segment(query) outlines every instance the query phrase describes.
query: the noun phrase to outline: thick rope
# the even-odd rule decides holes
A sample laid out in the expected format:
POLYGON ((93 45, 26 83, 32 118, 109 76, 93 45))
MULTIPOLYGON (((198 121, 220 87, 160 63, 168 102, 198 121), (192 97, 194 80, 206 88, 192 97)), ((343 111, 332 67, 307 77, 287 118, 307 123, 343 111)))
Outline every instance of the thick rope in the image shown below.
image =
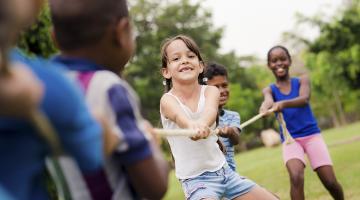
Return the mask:
MULTIPOLYGON (((197 131, 193 129, 164 129, 154 128, 154 133, 160 136, 166 137, 167 136, 184 136, 191 137, 196 135, 197 131)), ((286 124, 284 120, 283 115, 280 111, 278 114, 277 121, 278 119, 279 123, 282 128, 285 142, 285 144, 290 144, 294 142, 294 140, 291 136, 286 126, 286 124)), ((260 113, 240 125, 241 130, 242 129, 247 126, 253 123, 264 116, 269 113, 273 113, 274 111, 275 110, 271 109, 266 112, 262 113, 260 113)), ((213 129, 215 130, 211 130, 210 135, 215 135, 219 134, 219 129, 213 129)))
POLYGON ((284 135, 284 143, 287 145, 292 143, 296 140, 293 139, 286 126, 285 120, 284 120, 282 112, 279 112, 277 118, 282 129, 283 137, 284 135))
MULTIPOLYGON (((196 135, 197 133, 197 131, 193 129, 161 129, 155 128, 154 130, 155 134, 162 136, 186 136, 191 137, 196 135)), ((268 112, 260 113, 240 125, 241 130, 242 129, 247 126, 253 123, 264 116, 268 113, 270 113, 274 112, 271 108, 268 112)), ((215 135, 219 134, 219 130, 217 129, 213 130, 212 129, 210 134, 215 135)))

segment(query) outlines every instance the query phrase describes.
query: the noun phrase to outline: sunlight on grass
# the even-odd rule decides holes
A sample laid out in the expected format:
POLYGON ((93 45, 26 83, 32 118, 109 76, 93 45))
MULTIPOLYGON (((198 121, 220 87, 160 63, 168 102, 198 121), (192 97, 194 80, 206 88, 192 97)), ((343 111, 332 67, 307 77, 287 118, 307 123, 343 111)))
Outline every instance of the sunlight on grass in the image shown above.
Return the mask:
MULTIPOLYGON (((342 185, 345 193, 345 199, 352 200, 358 199, 360 195, 360 172, 359 174, 360 166, 360 122, 343 127, 324 131, 323 135, 327 144, 329 145, 329 149, 334 165, 335 172, 339 181, 342 185)), ((238 172, 242 175, 246 176, 275 193, 283 199, 289 199, 289 182, 287 172, 282 160, 280 147, 273 148, 261 148, 235 155, 238 172)), ((305 172, 305 191, 306 199, 327 200, 332 198, 322 185, 316 174, 312 171, 310 167, 306 167, 305 172)), ((169 189, 164 200, 172 200, 185 199, 180 184, 172 171, 169 182, 169 189)))

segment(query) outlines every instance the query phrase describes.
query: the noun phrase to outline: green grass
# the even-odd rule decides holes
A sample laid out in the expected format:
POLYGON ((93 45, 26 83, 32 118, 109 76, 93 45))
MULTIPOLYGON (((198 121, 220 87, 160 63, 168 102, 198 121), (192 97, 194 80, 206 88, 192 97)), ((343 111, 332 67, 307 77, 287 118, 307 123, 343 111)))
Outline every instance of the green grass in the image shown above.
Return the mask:
MULTIPOLYGON (((360 133, 360 122, 343 127, 323 131, 323 135, 327 144, 334 164, 334 170, 339 181, 342 185, 345 193, 345 199, 350 200, 354 199, 359 199, 360 193, 360 133)), ((289 184, 288 175, 281 156, 281 149, 279 146, 274 148, 261 148, 235 155, 237 165, 238 173, 248 177, 271 191, 275 193, 283 199, 289 199, 289 184)), ((331 198, 327 191, 322 185, 316 174, 307 166, 305 170, 305 191, 306 199, 327 200, 331 198)), ((169 189, 164 200, 185 199, 180 185, 173 172, 170 174, 169 189)))

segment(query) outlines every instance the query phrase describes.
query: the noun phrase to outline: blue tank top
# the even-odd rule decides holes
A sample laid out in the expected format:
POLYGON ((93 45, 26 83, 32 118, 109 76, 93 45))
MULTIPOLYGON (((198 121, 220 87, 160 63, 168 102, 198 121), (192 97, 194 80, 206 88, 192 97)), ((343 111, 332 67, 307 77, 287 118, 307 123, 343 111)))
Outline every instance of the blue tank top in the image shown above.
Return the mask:
MULTIPOLYGON (((285 108, 282 112, 289 132, 293 138, 305 137, 313 134, 320 133, 320 130, 317 124, 317 122, 313 114, 309 103, 305 105, 300 107, 285 108)), ((299 78, 291 78, 291 89, 289 94, 283 94, 275 84, 271 84, 270 87, 271 88, 273 97, 275 102, 283 100, 288 100, 293 99, 299 96, 300 82, 299 78)), ((283 142, 283 136, 281 127, 280 126, 281 138, 283 142)))

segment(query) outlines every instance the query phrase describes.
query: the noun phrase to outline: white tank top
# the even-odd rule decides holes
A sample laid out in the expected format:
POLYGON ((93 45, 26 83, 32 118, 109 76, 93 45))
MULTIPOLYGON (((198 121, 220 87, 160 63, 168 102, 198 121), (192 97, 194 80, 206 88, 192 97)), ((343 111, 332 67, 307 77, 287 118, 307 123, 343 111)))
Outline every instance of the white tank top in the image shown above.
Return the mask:
MULTIPOLYGON (((184 136, 168 136, 167 139, 170 145, 171 150, 175 161, 175 171, 177 179, 183 179, 192 178, 198 176, 203 173, 209 171, 211 172, 219 170, 226 162, 225 158, 217 143, 218 136, 212 135, 207 138, 194 141, 188 137, 184 136)), ((201 91, 199 100, 197 110, 196 112, 192 112, 189 108, 180 101, 178 97, 169 92, 165 93, 174 97, 180 105, 183 110, 190 119, 195 120, 199 118, 206 113, 203 113, 205 104, 205 95, 206 85, 201 87, 201 91)), ((161 114, 162 125, 164 129, 177 129, 179 128, 176 123, 166 118, 161 114)), ((215 126, 215 122, 212 127, 213 129, 215 126)))

